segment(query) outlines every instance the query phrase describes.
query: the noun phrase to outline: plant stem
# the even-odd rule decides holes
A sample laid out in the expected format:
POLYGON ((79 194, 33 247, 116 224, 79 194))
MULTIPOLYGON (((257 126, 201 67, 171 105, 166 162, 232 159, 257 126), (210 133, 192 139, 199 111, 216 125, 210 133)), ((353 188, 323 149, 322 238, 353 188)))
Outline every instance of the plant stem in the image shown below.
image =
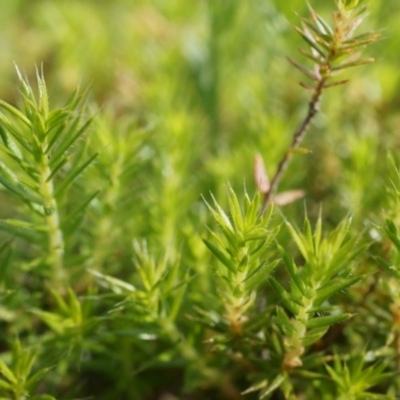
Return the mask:
POLYGON ((42 157, 42 161, 40 167, 40 185, 43 201, 48 238, 48 259, 49 263, 53 268, 55 286, 60 289, 65 280, 64 261, 64 243, 63 234, 60 225, 60 219, 58 211, 58 205, 54 193, 54 189, 53 180, 47 178, 52 174, 46 157, 42 157))
POLYGON ((326 78, 320 78, 315 89, 312 97, 309 103, 307 115, 306 116, 298 128, 295 132, 290 146, 279 163, 275 174, 271 181, 269 192, 265 193, 263 204, 263 213, 265 213, 272 201, 273 197, 277 190, 283 175, 283 174, 287 168, 293 153, 294 149, 298 148, 304 137, 312 121, 319 110, 319 104, 326 80, 326 78))

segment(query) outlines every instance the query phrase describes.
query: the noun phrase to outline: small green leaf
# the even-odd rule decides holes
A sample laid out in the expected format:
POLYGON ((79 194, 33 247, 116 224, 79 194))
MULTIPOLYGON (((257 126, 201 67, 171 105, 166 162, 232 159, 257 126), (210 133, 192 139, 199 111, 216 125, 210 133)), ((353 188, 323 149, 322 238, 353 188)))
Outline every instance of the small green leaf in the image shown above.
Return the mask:
POLYGON ((212 210, 213 212, 214 217, 220 225, 229 228, 229 230, 233 231, 233 228, 230 220, 224 211, 213 196, 212 197, 214 203, 215 209, 215 210, 211 208, 211 212, 212 210))
POLYGON ((236 195, 232 188, 232 187, 229 186, 229 197, 228 199, 229 203, 229 207, 232 219, 236 230, 243 232, 244 228, 244 223, 241 209, 236 195))
POLYGON ((109 288, 115 292, 115 293, 120 294, 124 293, 129 294, 135 292, 136 290, 135 286, 132 285, 127 282, 104 274, 98 271, 92 269, 88 269, 88 272, 95 276, 96 277, 102 282, 103 286, 105 286, 109 288))
POLYGON ((286 336, 291 336, 295 334, 296 333, 296 329, 284 310, 280 307, 277 307, 276 316, 276 321, 286 336))
POLYGON ((259 399, 261 400, 265 398, 270 394, 281 386, 284 381, 285 381, 286 377, 284 374, 280 374, 273 380, 269 386, 260 393, 259 399))
POLYGON ((311 329, 323 327, 327 327, 331 325, 345 321, 345 320, 350 318, 354 315, 353 314, 347 313, 342 313, 344 314, 333 315, 314 318, 307 321, 306 325, 307 329, 311 329))
POLYGON ((81 305, 75 293, 72 289, 73 288, 68 288, 68 298, 70 309, 70 315, 73 319, 76 324, 79 325, 82 323, 82 312, 81 305))
POLYGON ((222 263, 224 265, 232 272, 236 272, 236 268, 235 265, 226 253, 221 250, 212 243, 206 239, 203 239, 203 241, 209 249, 222 263))
POLYGON ((228 217, 222 209, 217 203, 213 197, 214 202, 218 209, 213 209, 205 199, 204 201, 206 205, 212 214, 215 220, 219 226, 223 233, 226 238, 233 247, 236 247, 237 241, 234 230, 228 217))
POLYGON ((42 231, 44 231, 43 232, 47 230, 47 227, 43 225, 43 226, 34 225, 34 224, 27 222, 19 220, 11 219, 5 219, 1 221, 9 225, 17 228, 21 228, 29 230, 42 231))
POLYGON ((60 162, 56 165, 55 165, 48 177, 47 176, 46 182, 49 182, 57 173, 69 160, 69 157, 65 157, 60 160, 60 162))
POLYGON ((63 318, 59 315, 49 312, 43 311, 39 309, 32 309, 31 312, 36 315, 56 333, 61 336, 64 333, 65 327, 63 323, 63 318))
POLYGON ((287 57, 288 61, 295 67, 299 70, 309 78, 315 81, 319 80, 318 79, 314 72, 310 70, 306 67, 300 64, 296 61, 293 59, 289 57, 287 57))
POLYGON ((55 192, 55 197, 57 197, 79 176, 95 159, 98 155, 98 153, 96 153, 93 155, 82 164, 76 168, 71 171, 64 179, 60 185, 57 188, 55 192))
POLYGON ((316 298, 315 299, 315 304, 321 304, 328 299, 333 295, 338 292, 343 290, 351 286, 360 280, 363 277, 359 276, 358 277, 354 277, 347 279, 343 279, 339 278, 332 280, 328 281, 325 285, 318 289, 316 298))
POLYGON ((312 254, 310 247, 312 247, 312 244, 308 243, 305 238, 302 234, 297 232, 295 228, 288 222, 286 222, 286 225, 290 233, 296 244, 306 261, 309 259, 310 254, 312 254))
POLYGON ((308 28, 312 31, 318 36, 320 36, 331 40, 332 38, 332 34, 325 29, 324 25, 317 23, 317 19, 314 20, 314 24, 312 21, 305 19, 307 18, 302 18, 302 20, 303 26, 308 28))
POLYGON ((303 155, 307 154, 312 153, 312 151, 306 148, 299 147, 295 148, 289 149, 289 153, 292 154, 299 154, 303 155))
POLYGON ((343 7, 344 9, 349 11, 355 9, 359 4, 359 0, 338 0, 339 6, 339 7, 343 7))
POLYGON ((321 30, 324 29, 325 31, 324 33, 331 35, 333 34, 333 30, 327 22, 321 17, 316 13, 312 11, 311 14, 311 15, 315 22, 319 25, 321 30))
POLYGON ((14 374, 1 358, 0 359, 0 371, 8 381, 14 384, 17 384, 17 379, 14 374))
MULTIPOLYGON (((89 118, 84 124, 74 135, 70 135, 64 140, 59 144, 59 146, 51 158, 50 163, 51 166, 58 163, 60 158, 63 157, 66 151, 83 135, 92 123, 92 118, 89 118)), ((76 129, 80 121, 80 117, 77 117, 73 125, 68 129, 72 133, 76 129)), ((50 144, 47 150, 48 152, 51 148, 50 144)))
POLYGON ((283 254, 283 258, 286 266, 291 277, 298 288, 303 295, 305 294, 305 285, 302 279, 301 279, 299 271, 294 263, 293 259, 287 254, 284 252, 283 254))
POLYGON ((274 278, 270 277, 269 280, 271 285, 279 296, 281 300, 284 305, 289 311, 295 315, 297 315, 299 310, 299 306, 295 303, 293 298, 290 295, 274 278))
POLYGON ((67 216, 63 218, 61 225, 62 228, 68 227, 71 223, 73 223, 76 217, 81 213, 86 210, 86 209, 90 204, 98 195, 101 191, 95 191, 94 193, 90 195, 78 206, 70 212, 67 216))
POLYGON ((329 328, 329 326, 321 326, 323 327, 319 327, 309 330, 308 330, 303 339, 302 344, 305 346, 309 346, 315 343, 319 340, 320 340, 322 336, 326 333, 329 328))
POLYGON ((267 264, 262 264, 257 267, 253 272, 244 279, 243 283, 245 283, 245 287, 249 290, 253 290, 254 288, 258 286, 266 280, 270 274, 278 264, 280 260, 276 260, 267 264))
POLYGON ((266 379, 264 379, 260 381, 252 385, 252 386, 241 393, 243 395, 255 392, 256 391, 258 391, 264 388, 268 385, 268 380, 266 379))
POLYGON ((36 74, 39 91, 39 111, 44 114, 43 115, 47 120, 48 112, 49 112, 48 95, 46 85, 43 76, 43 72, 42 70, 40 74, 38 69, 36 69, 36 74))
POLYGON ((56 290, 52 289, 50 289, 51 295, 52 293, 53 298, 57 305, 58 309, 62 312, 64 316, 68 316, 69 314, 69 307, 66 301, 63 296, 60 295, 56 290))
POLYGON ((24 123, 26 126, 30 128, 31 127, 31 123, 28 118, 27 118, 17 109, 6 102, 2 100, 0 100, 0 107, 2 107, 8 111, 16 117, 17 117, 17 119, 24 123))
POLYGON ((313 236, 310 222, 308 218, 305 218, 304 223, 304 229, 303 227, 304 235, 304 242, 306 242, 312 250, 312 254, 315 254, 315 252, 313 236))
POLYGON ((322 49, 310 38, 300 29, 296 27, 295 28, 296 32, 298 32, 303 39, 324 59, 326 59, 326 56, 322 49))
POLYGON ((346 68, 358 66, 372 63, 376 61, 374 58, 366 58, 368 59, 364 59, 350 62, 340 64, 340 65, 333 67, 331 67, 331 70, 334 71, 338 71, 346 68))
MULTIPOLYGON (((12 386, 11 384, 7 382, 2 379, 0 379, 0 388, 11 391, 12 390, 12 386)), ((9 400, 9 398, 6 398, 0 397, 0 400, 5 399, 5 400, 9 400)))
POLYGON ((30 190, 19 183, 17 177, 0 161, 0 183, 11 192, 18 197, 28 202, 39 203, 41 202, 39 198, 34 195, 30 190))

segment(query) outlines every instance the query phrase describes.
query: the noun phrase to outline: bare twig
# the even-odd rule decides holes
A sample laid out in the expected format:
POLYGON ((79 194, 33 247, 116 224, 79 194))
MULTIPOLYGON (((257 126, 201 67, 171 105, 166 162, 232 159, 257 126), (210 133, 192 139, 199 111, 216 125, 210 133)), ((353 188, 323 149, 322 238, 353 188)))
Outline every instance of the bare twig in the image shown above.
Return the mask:
POLYGON ((275 174, 271 181, 269 191, 264 194, 263 208, 263 212, 265 212, 271 203, 273 195, 276 193, 281 179, 290 161, 294 149, 298 148, 304 137, 312 121, 319 110, 319 104, 326 80, 325 78, 320 78, 309 103, 308 111, 306 116, 294 134, 292 142, 290 146, 279 163, 275 174))
POLYGON ((310 8, 312 20, 303 19, 303 28, 295 28, 310 48, 311 53, 300 50, 303 55, 314 62, 314 68, 311 69, 288 57, 289 62, 311 80, 312 84, 300 82, 300 85, 313 93, 308 106, 308 111, 303 121, 295 132, 291 143, 279 163, 274 176, 266 191, 261 189, 258 181, 259 189, 264 196, 262 210, 263 214, 273 202, 280 182, 294 152, 300 145, 312 121, 318 112, 320 100, 324 90, 329 88, 347 83, 349 80, 330 81, 341 70, 351 67, 373 62, 372 58, 360 60, 360 52, 354 53, 355 49, 378 40, 378 35, 374 32, 369 32, 360 36, 353 37, 354 30, 361 22, 365 9, 338 2, 339 8, 333 15, 333 29, 310 8), (348 60, 343 62, 343 58, 348 60))

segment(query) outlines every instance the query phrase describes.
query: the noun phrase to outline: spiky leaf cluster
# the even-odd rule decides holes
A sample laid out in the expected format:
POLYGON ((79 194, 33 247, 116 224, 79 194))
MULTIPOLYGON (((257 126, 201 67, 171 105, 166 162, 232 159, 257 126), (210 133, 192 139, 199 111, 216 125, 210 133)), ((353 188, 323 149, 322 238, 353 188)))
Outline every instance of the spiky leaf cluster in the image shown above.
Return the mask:
POLYGON ((222 319, 227 323, 232 334, 237 335, 242 334, 243 326, 249 319, 250 310, 256 299, 256 288, 265 281, 277 263, 274 257, 274 252, 271 248, 271 243, 274 239, 276 232, 267 226, 272 214, 272 210, 265 216, 259 214, 258 210, 260 202, 259 194, 252 200, 245 194, 243 211, 234 192, 230 187, 229 194, 229 217, 215 199, 213 206, 207 203, 208 207, 219 227, 219 232, 210 229, 211 239, 204 239, 205 243, 220 263, 213 262, 213 271, 217 280, 219 298, 225 310, 225 314, 222 319))
POLYGON ((85 198, 77 206, 61 216, 60 209, 68 196, 71 187, 94 160, 98 153, 87 155, 86 146, 82 144, 74 148, 78 141, 83 137, 91 123, 91 119, 85 120, 80 110, 82 98, 77 90, 63 108, 50 110, 46 85, 42 75, 37 71, 38 96, 36 96, 32 88, 18 71, 22 98, 21 110, 1 100, 0 102, 0 139, 0 153, 2 157, 0 164, 0 184, 13 196, 26 206, 22 217, 16 218, 12 215, 0 222, 0 228, 29 241, 40 249, 36 259, 30 262, 29 268, 41 268, 44 272, 53 269, 59 283, 66 278, 63 263, 66 236, 75 230, 82 212, 94 197, 95 192, 85 198))
POLYGON ((381 382, 388 380, 393 374, 390 372, 384 372, 387 367, 384 363, 376 363, 369 366, 365 367, 366 362, 363 356, 351 356, 350 359, 342 363, 337 355, 332 365, 326 365, 326 368, 331 378, 336 383, 336 399, 341 400, 360 400, 364 399, 387 400, 394 399, 389 395, 373 393, 369 390, 381 382))
POLYGON ((0 370, 2 377, 0 380, 0 393, 8 396, 1 398, 24 399, 28 397, 34 400, 55 400, 55 397, 48 394, 34 395, 34 390, 44 376, 50 368, 35 369, 39 353, 39 348, 23 348, 19 340, 17 339, 12 342, 12 350, 10 355, 11 361, 10 366, 2 359, 0 359, 0 370))
POLYGON ((322 238, 322 224, 320 218, 313 233, 307 219, 306 219, 303 232, 296 230, 291 224, 287 223, 288 228, 305 261, 303 267, 298 267, 290 255, 283 251, 283 257, 286 268, 292 280, 288 291, 273 277, 269 280, 279 296, 286 311, 278 306, 276 320, 285 335, 284 345, 285 349, 282 366, 284 370, 290 370, 302 365, 301 357, 307 347, 313 344, 323 336, 331 325, 348 319, 351 315, 339 311, 331 302, 332 296, 357 282, 361 276, 352 276, 352 261, 364 248, 355 246, 355 239, 348 238, 349 220, 344 221, 326 238, 322 238))
POLYGON ((313 91, 320 92, 322 89, 346 83, 349 80, 332 80, 338 73, 347 68, 361 65, 373 62, 374 58, 361 58, 361 50, 369 44, 374 42, 379 38, 379 34, 373 31, 355 35, 355 30, 361 23, 365 17, 367 8, 365 5, 357 6, 359 2, 344 2, 341 0, 338 3, 338 10, 333 13, 333 25, 328 23, 310 7, 311 19, 302 18, 302 28, 295 28, 302 38, 310 48, 310 51, 300 50, 302 54, 313 62, 314 66, 312 70, 289 57, 289 61, 307 77, 313 81, 313 84, 305 83, 301 83, 302 86, 313 91))

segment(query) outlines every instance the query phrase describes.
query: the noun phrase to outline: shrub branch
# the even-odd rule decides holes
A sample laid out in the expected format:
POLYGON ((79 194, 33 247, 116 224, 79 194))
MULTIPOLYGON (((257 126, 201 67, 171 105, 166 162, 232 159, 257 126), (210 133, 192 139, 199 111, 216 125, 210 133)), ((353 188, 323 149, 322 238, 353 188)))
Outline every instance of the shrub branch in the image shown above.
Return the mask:
POLYGON ((273 178, 272 178, 269 191, 265 193, 263 205, 263 213, 268 208, 272 201, 272 197, 276 192, 283 175, 289 164, 294 149, 298 148, 304 137, 312 121, 319 110, 319 104, 326 79, 321 79, 316 88, 308 107, 308 111, 305 118, 294 134, 290 147, 285 153, 278 165, 277 170, 273 178))
POLYGON ((347 68, 374 62, 373 58, 361 59, 359 49, 377 40, 379 36, 376 32, 370 32, 354 37, 354 32, 366 15, 366 6, 356 7, 358 2, 350 3, 338 0, 338 11, 333 13, 333 28, 310 8, 311 20, 302 19, 302 29, 295 28, 302 38, 310 48, 311 53, 300 49, 301 54, 314 62, 314 68, 311 69, 288 57, 289 62, 306 76, 312 83, 299 82, 302 87, 313 92, 308 108, 307 114, 293 136, 292 142, 279 163, 268 190, 262 192, 264 196, 262 210, 265 211, 273 201, 281 180, 293 154, 300 145, 312 121, 318 112, 320 99, 325 89, 345 84, 348 80, 330 81, 336 74, 347 68))

